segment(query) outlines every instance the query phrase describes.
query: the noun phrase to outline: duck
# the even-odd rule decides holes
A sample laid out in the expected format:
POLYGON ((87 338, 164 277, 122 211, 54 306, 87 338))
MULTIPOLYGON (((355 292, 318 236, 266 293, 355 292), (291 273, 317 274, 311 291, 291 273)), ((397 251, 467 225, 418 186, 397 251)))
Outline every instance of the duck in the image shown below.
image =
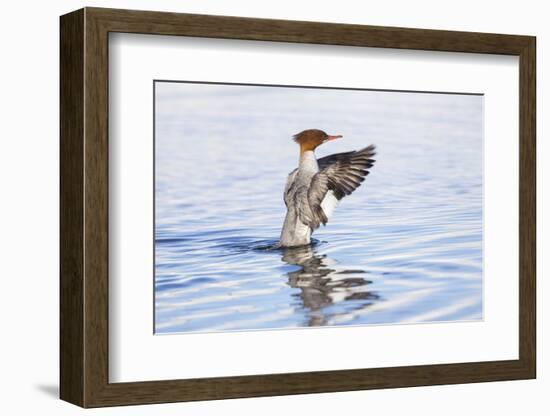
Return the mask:
POLYGON ((355 191, 365 179, 374 163, 375 145, 371 145, 359 150, 333 154, 317 159, 315 153, 316 149, 321 145, 342 138, 342 135, 330 135, 320 129, 308 129, 294 135, 293 140, 299 145, 300 151, 298 167, 289 173, 287 179, 284 191, 284 201, 287 210, 281 232, 278 246, 284 248, 305 246, 311 244, 311 234, 322 225, 325 226, 341 200, 355 191))

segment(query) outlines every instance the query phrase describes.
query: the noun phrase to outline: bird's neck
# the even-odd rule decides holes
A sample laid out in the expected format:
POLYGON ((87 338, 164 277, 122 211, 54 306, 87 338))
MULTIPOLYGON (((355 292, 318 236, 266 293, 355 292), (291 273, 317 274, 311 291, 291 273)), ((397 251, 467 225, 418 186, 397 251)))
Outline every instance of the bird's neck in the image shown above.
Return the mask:
POLYGON ((303 170, 319 171, 318 170, 318 165, 317 160, 315 154, 313 150, 306 150, 300 152, 299 168, 303 170))

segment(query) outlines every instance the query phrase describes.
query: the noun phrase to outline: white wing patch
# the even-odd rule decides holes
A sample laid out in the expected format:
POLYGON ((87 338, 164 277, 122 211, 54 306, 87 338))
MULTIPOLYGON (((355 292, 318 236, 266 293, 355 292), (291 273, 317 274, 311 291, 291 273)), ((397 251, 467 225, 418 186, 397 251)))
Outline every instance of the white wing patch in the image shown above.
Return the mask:
POLYGON ((335 209, 338 205, 339 201, 338 200, 334 195, 333 191, 329 190, 326 194, 322 201, 320 205, 328 220, 331 217, 335 209))

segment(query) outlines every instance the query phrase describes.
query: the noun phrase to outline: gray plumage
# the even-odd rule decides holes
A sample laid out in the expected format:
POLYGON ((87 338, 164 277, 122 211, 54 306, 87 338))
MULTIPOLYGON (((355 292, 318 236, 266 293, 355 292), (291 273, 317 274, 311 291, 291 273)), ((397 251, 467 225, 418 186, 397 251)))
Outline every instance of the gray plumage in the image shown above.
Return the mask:
POLYGON ((291 172, 288 177, 284 193, 284 200, 287 208, 287 212, 281 234, 280 243, 281 247, 288 247, 305 245, 310 243, 311 233, 322 225, 326 224, 339 200, 355 191, 363 182, 374 162, 375 148, 373 144, 363 149, 330 155, 316 160, 313 150, 304 152, 301 158, 299 167, 291 172))

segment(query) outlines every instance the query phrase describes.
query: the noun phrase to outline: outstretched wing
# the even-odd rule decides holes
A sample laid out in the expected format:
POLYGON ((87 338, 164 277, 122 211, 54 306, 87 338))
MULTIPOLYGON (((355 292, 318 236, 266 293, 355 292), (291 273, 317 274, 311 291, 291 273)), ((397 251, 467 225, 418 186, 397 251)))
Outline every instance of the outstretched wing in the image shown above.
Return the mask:
POLYGON ((348 151, 350 152, 346 152, 329 155, 321 158, 317 160, 319 168, 319 170, 322 170, 326 168, 340 160, 350 159, 349 158, 349 157, 354 154, 358 152, 356 151, 348 151))
POLYGON ((337 202, 345 196, 350 194, 361 185, 375 161, 372 157, 375 155, 375 146, 371 145, 361 150, 330 155, 319 159, 318 163, 320 170, 312 179, 311 185, 308 192, 308 200, 314 218, 310 225, 313 229, 318 228, 321 224, 325 225, 337 202))

